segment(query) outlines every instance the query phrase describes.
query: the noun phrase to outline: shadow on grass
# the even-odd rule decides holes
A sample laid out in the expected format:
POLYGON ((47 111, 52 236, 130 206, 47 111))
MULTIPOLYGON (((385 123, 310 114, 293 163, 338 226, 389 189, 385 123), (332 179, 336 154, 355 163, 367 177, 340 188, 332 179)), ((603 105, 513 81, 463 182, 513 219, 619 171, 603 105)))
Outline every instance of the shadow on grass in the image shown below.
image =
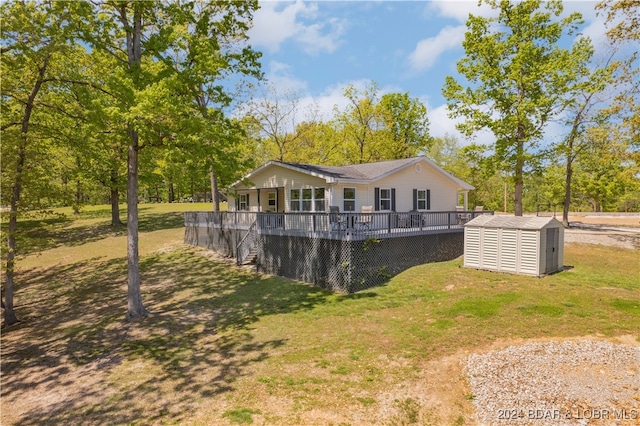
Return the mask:
MULTIPOLYGON (((124 225, 112 226, 109 221, 78 226, 71 226, 76 218, 60 217, 25 220, 18 223, 18 231, 17 242, 19 255, 27 255, 62 246, 76 246, 110 237, 127 235, 126 222, 124 225)), ((150 213, 140 216, 138 224, 139 232, 149 232, 166 229, 180 228, 184 226, 183 213, 174 212, 166 213, 150 213)), ((6 246, 6 223, 2 224, 3 242, 6 246)))
POLYGON ((132 324, 123 320, 126 312, 126 260, 122 259, 100 262, 89 262, 23 273, 16 311, 24 322, 3 330, 2 359, 2 398, 10 405, 14 401, 35 398, 39 401, 17 416, 21 425, 76 423, 79 419, 89 424, 144 422, 150 423, 181 422, 206 398, 212 398, 234 389, 234 384, 249 366, 266 360, 274 349, 287 344, 286 339, 258 340, 250 332, 252 325, 263 316, 309 309, 325 301, 332 294, 324 290, 277 278, 265 278, 229 265, 213 262, 199 255, 192 249, 185 248, 171 253, 158 254, 141 260, 143 298, 151 316, 132 324), (47 395, 53 392, 67 396, 58 400, 47 395))

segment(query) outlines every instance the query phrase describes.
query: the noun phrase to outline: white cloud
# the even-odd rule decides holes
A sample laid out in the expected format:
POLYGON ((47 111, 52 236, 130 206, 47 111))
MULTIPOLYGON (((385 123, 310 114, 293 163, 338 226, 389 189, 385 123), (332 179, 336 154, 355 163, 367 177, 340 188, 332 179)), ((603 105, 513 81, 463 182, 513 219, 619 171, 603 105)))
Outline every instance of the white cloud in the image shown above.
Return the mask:
POLYGON ((467 139, 461 132, 457 130, 456 125, 464 120, 463 118, 453 119, 448 116, 447 104, 443 104, 435 108, 428 107, 429 128, 429 132, 432 137, 443 137, 447 134, 454 137, 459 141, 461 145, 467 145, 473 142, 480 144, 491 145, 495 140, 495 138, 491 132, 487 130, 478 132, 475 134, 473 139, 467 139))
POLYGON ((279 91, 288 92, 301 92, 306 91, 308 87, 308 83, 293 76, 290 70, 291 67, 287 64, 273 60, 269 64, 269 70, 265 76, 268 82, 278 88, 279 91))
POLYGON ((294 3, 285 3, 287 7, 279 8, 280 2, 260 2, 261 8, 254 14, 253 26, 249 32, 249 36, 252 44, 257 47, 261 47, 271 52, 276 52, 280 49, 280 45, 287 40, 291 39, 301 44, 304 51, 310 54, 317 54, 321 52, 334 52, 340 43, 340 39, 346 27, 346 21, 341 19, 333 18, 307 24, 301 21, 306 20, 316 20, 318 15, 318 7, 316 3, 307 3, 299 0, 294 3))
POLYGON ((497 16, 498 12, 485 3, 483 3, 478 7, 478 0, 450 1, 444 1, 430 1, 425 10, 425 14, 428 16, 435 14, 442 17, 451 18, 463 23, 467 21, 469 14, 486 17, 497 16))
POLYGON ((418 42, 415 49, 409 56, 409 61, 411 68, 415 71, 422 71, 430 68, 437 63, 439 56, 448 50, 460 47, 464 37, 466 27, 462 25, 461 26, 451 27, 449 26, 444 28, 434 37, 424 39, 418 42))

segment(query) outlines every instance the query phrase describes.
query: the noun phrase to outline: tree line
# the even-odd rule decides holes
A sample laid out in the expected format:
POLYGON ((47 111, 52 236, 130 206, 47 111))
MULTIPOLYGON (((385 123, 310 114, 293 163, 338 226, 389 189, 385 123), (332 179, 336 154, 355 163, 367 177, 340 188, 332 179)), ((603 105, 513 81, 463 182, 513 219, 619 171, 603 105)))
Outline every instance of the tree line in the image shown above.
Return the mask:
POLYGON ((564 15, 561 2, 485 0, 498 13, 492 18, 469 15, 464 42, 465 56, 457 63, 458 75, 448 77, 443 88, 451 116, 460 120, 459 130, 469 138, 480 130, 490 130, 496 142, 486 146, 429 134, 427 107, 408 93, 382 93, 375 81, 363 88, 349 86, 344 90, 345 108, 335 107, 331 117, 321 117, 316 106, 303 107, 299 94, 279 91, 262 77, 259 52, 250 47, 247 36, 258 1, 211 2, 186 0, 165 3, 128 1, 63 2, 58 1, 2 2, 1 69, 2 204, 7 218, 3 299, 5 325, 16 322, 13 299, 19 218, 26 212, 66 204, 78 212, 84 204, 111 203, 113 226, 123 226, 118 204, 127 200, 128 318, 134 320, 148 315, 141 298, 138 265, 138 202, 210 199, 217 210, 220 190, 267 160, 342 165, 427 155, 453 174, 477 187, 469 201, 486 208, 521 213, 562 204, 564 222, 570 210, 638 210, 640 206, 640 97, 637 50, 632 47, 639 41, 637 6, 632 0, 603 1, 595 6, 608 20, 610 45, 598 56, 590 39, 577 33, 582 22, 579 14, 564 15), (576 40, 569 48, 560 47, 561 40, 569 35, 576 40), (548 128, 562 129, 550 136, 548 128))

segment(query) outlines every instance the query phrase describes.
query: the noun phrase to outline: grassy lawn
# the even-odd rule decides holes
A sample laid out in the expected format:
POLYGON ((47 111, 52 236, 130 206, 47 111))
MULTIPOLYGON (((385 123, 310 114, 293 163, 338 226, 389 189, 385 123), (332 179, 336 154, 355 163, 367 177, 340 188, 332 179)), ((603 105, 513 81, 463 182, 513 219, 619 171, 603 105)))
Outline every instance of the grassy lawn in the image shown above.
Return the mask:
POLYGON ((110 228, 108 206, 87 209, 76 218, 63 209, 57 215, 25 222, 28 237, 21 241, 27 254, 18 260, 16 312, 23 322, 2 331, 1 424, 39 425, 44 424, 353 424, 473 424, 473 407, 460 362, 469 353, 528 339, 565 338, 584 336, 637 341, 640 331, 640 266, 638 251, 594 245, 566 244, 565 264, 574 268, 542 279, 463 269, 461 260, 417 266, 391 279, 386 285, 351 295, 340 295, 279 277, 262 276, 215 257, 205 250, 184 246, 181 211, 210 209, 209 205, 141 205, 141 261, 143 301, 152 315, 137 323, 126 323, 126 230, 110 228))

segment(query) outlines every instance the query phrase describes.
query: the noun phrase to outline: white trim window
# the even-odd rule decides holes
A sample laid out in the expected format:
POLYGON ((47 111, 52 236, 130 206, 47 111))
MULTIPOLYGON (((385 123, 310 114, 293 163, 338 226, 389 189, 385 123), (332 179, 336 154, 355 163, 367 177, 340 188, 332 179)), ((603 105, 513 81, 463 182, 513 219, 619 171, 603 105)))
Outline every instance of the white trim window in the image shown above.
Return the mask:
POLYGON ((271 209, 275 209, 276 207, 276 193, 274 192, 269 192, 268 195, 268 207, 271 209))
POLYGON ((413 189, 413 209, 421 211, 426 210, 431 210, 430 195, 430 189, 413 189))
POLYGON ((420 210, 427 210, 427 190, 425 189, 418 189, 417 192, 417 209, 420 210))
POLYGON ((380 188, 379 210, 384 211, 389 211, 391 210, 392 200, 392 192, 390 188, 380 188))
POLYGON ((302 190, 302 206, 301 210, 304 211, 312 211, 313 201, 313 190, 310 188, 305 188, 303 189, 302 190))
POLYGON ((300 211, 301 209, 301 190, 299 189, 291 189, 290 192, 290 211, 300 211))
POLYGON ((356 188, 343 188, 343 211, 348 212, 354 212, 356 208, 356 188))
POLYGON ((325 189, 324 187, 314 188, 314 211, 318 212, 322 212, 326 211, 325 204, 326 203, 325 198, 325 189))
POLYGON ((326 211, 325 187, 320 187, 317 188, 290 189, 290 211, 303 211, 307 212, 314 211, 321 212, 326 211))
POLYGON ((238 194, 238 210, 243 211, 247 211, 249 207, 248 200, 248 194, 238 194))

